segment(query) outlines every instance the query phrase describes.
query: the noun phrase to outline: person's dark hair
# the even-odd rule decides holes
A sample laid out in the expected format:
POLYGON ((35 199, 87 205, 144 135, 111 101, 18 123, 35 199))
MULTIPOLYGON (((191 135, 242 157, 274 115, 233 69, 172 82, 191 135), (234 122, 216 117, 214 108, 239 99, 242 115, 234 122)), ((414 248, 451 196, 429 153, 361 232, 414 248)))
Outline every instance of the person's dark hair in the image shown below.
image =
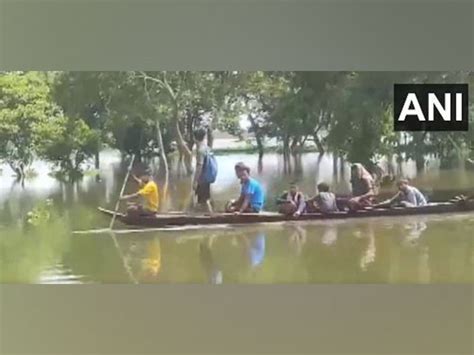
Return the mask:
POLYGON ((329 192, 330 188, 330 187, 327 183, 323 182, 322 182, 317 185, 317 188, 320 193, 321 192, 329 192))
POLYGON ((142 172, 141 170, 140 176, 151 176, 152 174, 151 169, 147 167, 145 168, 143 168, 142 172))
POLYGON ((206 135, 207 131, 203 128, 202 127, 197 129, 194 132, 194 138, 198 141, 200 142, 203 141, 206 135))
POLYGON ((240 162, 235 165, 235 169, 236 171, 240 171, 244 170, 248 172, 246 173, 250 173, 250 168, 242 162, 240 162))
POLYGON ((409 184, 409 180, 404 178, 402 178, 398 180, 397 185, 399 186, 403 184, 407 184, 407 185, 409 184))

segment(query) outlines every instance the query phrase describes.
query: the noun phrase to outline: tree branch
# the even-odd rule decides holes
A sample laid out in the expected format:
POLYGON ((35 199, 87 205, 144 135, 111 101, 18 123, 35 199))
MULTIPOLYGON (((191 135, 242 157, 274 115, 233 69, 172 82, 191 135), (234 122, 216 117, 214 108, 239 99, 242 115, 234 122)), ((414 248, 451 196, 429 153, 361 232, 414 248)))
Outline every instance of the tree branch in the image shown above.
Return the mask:
POLYGON ((152 81, 158 84, 162 88, 166 90, 174 102, 176 101, 176 95, 175 93, 169 84, 166 79, 165 74, 164 75, 164 80, 161 80, 155 77, 151 76, 150 76, 143 71, 140 71, 141 76, 145 81, 148 80, 152 81))

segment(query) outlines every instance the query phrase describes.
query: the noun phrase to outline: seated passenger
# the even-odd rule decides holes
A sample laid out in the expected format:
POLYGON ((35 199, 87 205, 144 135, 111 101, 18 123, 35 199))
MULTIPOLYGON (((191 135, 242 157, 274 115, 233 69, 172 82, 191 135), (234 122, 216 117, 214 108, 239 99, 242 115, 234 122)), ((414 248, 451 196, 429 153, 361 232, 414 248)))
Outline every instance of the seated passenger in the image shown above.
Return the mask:
POLYGON ((302 192, 300 192, 297 183, 291 183, 289 191, 284 192, 277 201, 277 205, 279 206, 279 213, 291 216, 291 215, 297 217, 304 213, 306 206, 305 198, 302 192))
POLYGON ((237 214, 244 213, 259 213, 263 209, 265 196, 261 184, 250 176, 250 168, 241 162, 235 165, 235 172, 237 177, 241 183, 241 192, 238 199, 230 202, 226 207, 226 212, 233 212, 237 214))
POLYGON ((400 179, 397 184, 399 190, 395 196, 385 202, 384 204, 392 205, 396 205, 404 207, 416 207, 428 205, 425 197, 416 187, 410 186, 408 180, 404 179, 400 179))
POLYGON ((309 200, 308 199, 307 208, 308 212, 314 213, 318 212, 325 213, 330 213, 337 212, 338 208, 336 202, 336 197, 334 193, 330 192, 330 186, 326 183, 323 182, 318 184, 317 188, 318 190, 318 194, 309 200))

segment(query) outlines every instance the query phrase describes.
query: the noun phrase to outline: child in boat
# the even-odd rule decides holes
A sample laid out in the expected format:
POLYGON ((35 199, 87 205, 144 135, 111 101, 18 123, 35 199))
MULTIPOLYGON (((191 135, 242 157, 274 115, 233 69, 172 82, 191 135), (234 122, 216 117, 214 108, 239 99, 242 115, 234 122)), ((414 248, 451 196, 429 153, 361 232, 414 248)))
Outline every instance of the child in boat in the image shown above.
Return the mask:
POLYGON ((330 192, 330 187, 326 182, 322 182, 317 185, 318 194, 309 200, 308 201, 307 208, 308 212, 314 213, 318 212, 325 213, 330 213, 337 212, 338 210, 336 201, 336 197, 334 193, 330 192))
POLYGON ((241 161, 235 165, 235 172, 237 177, 241 183, 241 192, 238 199, 229 203, 226 208, 226 212, 233 212, 237 214, 242 213, 259 213, 263 208, 265 198, 263 188, 259 182, 250 176, 250 168, 243 163, 241 161))
POLYGON ((158 187, 156 183, 152 179, 150 171, 146 170, 138 177, 132 175, 139 185, 141 187, 136 193, 128 195, 124 195, 120 200, 128 200, 140 197, 144 200, 145 204, 136 203, 130 204, 127 210, 127 214, 132 215, 153 215, 157 213, 159 204, 159 196, 158 187))
POLYGON ((352 198, 348 200, 348 205, 350 210, 358 210, 372 205, 376 194, 375 182, 373 177, 362 164, 358 163, 354 163, 351 168, 351 174, 352 198))
POLYGON ((400 179, 397 184, 399 190, 397 194, 382 204, 393 205, 398 205, 404 207, 414 207, 425 206, 427 203, 425 196, 415 187, 409 185, 408 179, 400 179))
POLYGON ((296 217, 300 216, 305 211, 306 205, 305 198, 303 194, 299 189, 298 185, 295 182, 291 183, 289 191, 285 191, 280 197, 277 201, 277 205, 279 206, 279 213, 287 215, 292 215, 296 217))

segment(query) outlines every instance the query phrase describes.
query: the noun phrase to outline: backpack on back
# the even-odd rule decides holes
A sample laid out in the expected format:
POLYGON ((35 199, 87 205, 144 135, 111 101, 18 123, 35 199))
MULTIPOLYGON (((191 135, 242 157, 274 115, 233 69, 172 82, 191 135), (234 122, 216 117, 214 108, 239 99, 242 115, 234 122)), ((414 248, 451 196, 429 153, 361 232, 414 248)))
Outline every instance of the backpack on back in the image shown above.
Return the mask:
POLYGON ((215 182, 217 177, 218 168, 217 161, 213 153, 208 149, 207 150, 204 158, 203 169, 201 175, 201 180, 202 182, 211 184, 215 182))

